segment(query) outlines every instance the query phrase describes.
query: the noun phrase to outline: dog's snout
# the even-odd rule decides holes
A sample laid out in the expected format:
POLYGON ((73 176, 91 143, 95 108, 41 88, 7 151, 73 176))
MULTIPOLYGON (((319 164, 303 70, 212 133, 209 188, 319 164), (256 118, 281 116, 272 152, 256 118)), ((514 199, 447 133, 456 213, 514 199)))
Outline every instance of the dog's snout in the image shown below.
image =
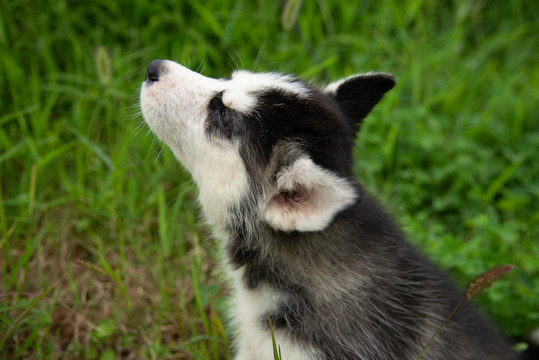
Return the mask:
POLYGON ((159 81, 159 78, 163 61, 159 59, 156 59, 152 60, 148 66, 148 67, 145 80, 148 81, 159 81))

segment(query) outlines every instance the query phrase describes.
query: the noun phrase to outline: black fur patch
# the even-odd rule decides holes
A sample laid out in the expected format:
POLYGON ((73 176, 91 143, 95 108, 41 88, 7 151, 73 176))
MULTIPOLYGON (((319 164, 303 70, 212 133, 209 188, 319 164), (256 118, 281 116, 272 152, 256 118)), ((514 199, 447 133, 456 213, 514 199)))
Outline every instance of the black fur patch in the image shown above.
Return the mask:
MULTIPOLYGON (((286 264, 280 264, 276 258, 270 258, 263 256, 263 251, 257 243, 246 239, 244 231, 235 231, 236 236, 230 240, 226 249, 229 261, 233 268, 237 269, 243 266, 245 267, 243 280, 246 287, 253 291, 261 285, 266 285, 276 289, 295 292, 301 290, 301 285, 290 280, 290 279, 282 269, 286 269, 286 264)), ((273 231, 268 229, 267 231, 273 231)))
POLYGON ((337 90, 334 97, 340 108, 349 120, 355 133, 358 129, 360 124, 376 104, 380 101, 384 94, 395 86, 395 78, 387 74, 372 74, 370 75, 361 75, 349 78, 342 83, 337 90))
POLYGON ((232 109, 228 108, 224 105, 222 100, 223 92, 219 92, 211 98, 207 107, 208 109, 208 117, 205 126, 206 130, 205 132, 210 138, 213 136, 223 137, 230 139, 232 136, 238 123, 238 118, 242 116, 232 109))
POLYGON ((336 103, 329 97, 314 90, 310 99, 305 99, 277 90, 269 90, 256 94, 257 104, 252 115, 246 116, 242 124, 241 141, 243 149, 240 154, 249 154, 252 158, 244 158, 249 168, 260 166, 269 162, 273 150, 276 144, 281 141, 293 141, 299 143, 315 163, 340 175, 346 177, 351 177, 351 151, 353 144, 354 135, 339 112, 336 103))

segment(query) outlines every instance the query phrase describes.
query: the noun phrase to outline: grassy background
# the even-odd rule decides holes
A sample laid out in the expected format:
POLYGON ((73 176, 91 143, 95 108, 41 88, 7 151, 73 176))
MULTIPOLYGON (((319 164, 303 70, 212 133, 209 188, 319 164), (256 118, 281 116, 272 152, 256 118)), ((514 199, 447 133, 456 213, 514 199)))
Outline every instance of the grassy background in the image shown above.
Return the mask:
POLYGON ((201 226, 194 185, 169 152, 149 133, 138 112, 138 90, 150 59, 169 58, 199 69, 207 76, 224 77, 237 68, 291 72, 320 83, 371 69, 396 74, 398 83, 366 121, 356 149, 356 174, 398 217, 415 244, 464 284, 492 265, 510 263, 518 268, 477 300, 509 337, 522 337, 539 325, 539 36, 539 3, 531 1, 396 1, 305 1, 297 16, 281 24, 284 2, 271 0, 175 1, 70 1, 0 0, 0 339, 0 358, 87 359, 228 359, 229 335, 223 324, 226 294, 211 233, 201 226))

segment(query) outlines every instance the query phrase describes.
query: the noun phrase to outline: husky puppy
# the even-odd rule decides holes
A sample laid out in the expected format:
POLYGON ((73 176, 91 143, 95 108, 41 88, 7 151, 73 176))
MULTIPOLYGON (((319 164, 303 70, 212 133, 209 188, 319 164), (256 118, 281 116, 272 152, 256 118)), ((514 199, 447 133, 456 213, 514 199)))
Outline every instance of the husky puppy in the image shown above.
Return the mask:
MULTIPOLYGON (((462 297, 439 270, 414 251, 397 226, 354 178, 352 168, 352 151, 355 135, 363 119, 396 81, 392 75, 377 73, 352 76, 323 88, 316 88, 294 77, 275 73, 234 72, 230 79, 210 79, 169 60, 153 60, 149 65, 140 98, 143 116, 152 131, 167 144, 181 163, 188 169, 200 190, 199 200, 206 218, 221 242, 234 293, 232 316, 236 331, 236 360, 273 360, 270 318, 276 341, 285 360, 416 359, 430 338, 462 297)), ((422 359, 511 359, 515 356, 495 329, 467 303, 460 309, 427 350, 422 359)))

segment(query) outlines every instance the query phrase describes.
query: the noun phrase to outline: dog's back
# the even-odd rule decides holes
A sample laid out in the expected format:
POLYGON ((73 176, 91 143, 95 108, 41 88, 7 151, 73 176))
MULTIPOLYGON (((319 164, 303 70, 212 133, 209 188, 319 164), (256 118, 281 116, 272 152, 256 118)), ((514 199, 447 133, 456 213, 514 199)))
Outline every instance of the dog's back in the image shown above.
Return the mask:
MULTIPOLYGON (((416 359, 432 335, 460 300, 461 296, 437 268, 417 254, 405 240, 400 230, 352 176, 352 150, 355 134, 361 121, 395 82, 392 76, 384 74, 358 75, 319 90, 290 76, 236 72, 229 81, 208 79, 170 61, 152 61, 141 94, 142 111, 149 126, 171 149, 192 174, 200 189, 200 201, 206 216, 221 239, 234 292, 232 320, 236 325, 237 360, 273 359, 270 319, 284 359, 416 359)), ((494 329, 470 305, 464 305, 425 352, 424 359, 512 359, 514 355, 494 329)))

